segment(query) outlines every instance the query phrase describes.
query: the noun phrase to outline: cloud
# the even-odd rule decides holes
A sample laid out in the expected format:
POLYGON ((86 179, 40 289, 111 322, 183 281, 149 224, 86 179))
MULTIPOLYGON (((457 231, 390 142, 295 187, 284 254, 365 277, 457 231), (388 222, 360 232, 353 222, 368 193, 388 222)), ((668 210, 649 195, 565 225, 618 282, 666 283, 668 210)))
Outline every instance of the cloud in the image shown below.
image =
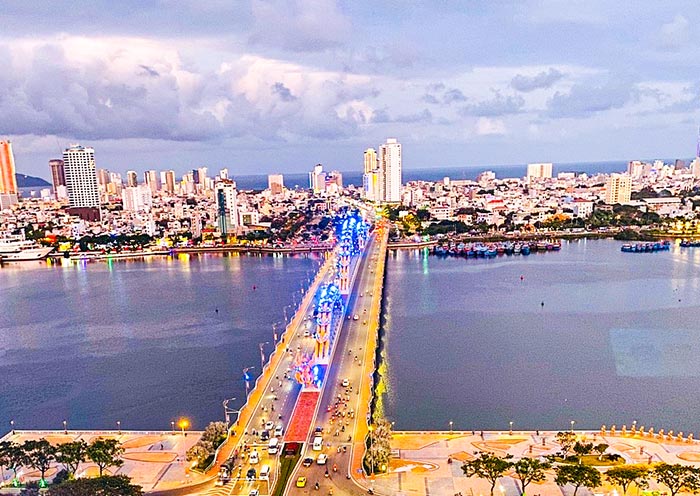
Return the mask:
POLYGON ((481 117, 476 121, 475 128, 475 133, 480 136, 497 135, 503 135, 507 132, 505 124, 502 120, 498 119, 494 119, 486 117, 481 117))
POLYGON ((539 89, 544 89, 549 88, 564 77, 564 74, 554 68, 550 68, 547 72, 543 71, 532 77, 518 74, 511 80, 510 86, 519 92, 530 92, 539 89))
POLYGON ((467 101, 467 98, 462 91, 456 88, 446 88, 444 84, 440 83, 429 85, 425 94, 420 98, 423 102, 431 104, 440 104, 449 105, 456 102, 462 102, 467 101))
POLYGON ((291 92, 289 88, 287 88, 284 84, 280 82, 276 82, 271 86, 271 90, 273 94, 278 96, 282 101, 287 102, 291 102, 297 99, 291 92))
POLYGON ((494 98, 467 105, 460 109, 460 114, 466 117, 470 115, 492 117, 507 115, 521 112, 525 104, 524 100, 520 95, 504 96, 498 91, 494 91, 494 98))
POLYGON ((613 80, 599 84, 593 81, 575 84, 568 93, 556 92, 549 100, 547 104, 547 115, 556 118, 568 117, 575 118, 584 118, 600 112, 624 107, 627 103, 636 100, 639 95, 636 85, 622 80, 613 80))
POLYGON ((658 47, 663 50, 670 51, 678 51, 690 40, 689 22, 684 16, 677 14, 672 21, 669 22, 662 25, 658 34, 658 47))
POLYGON ((350 20, 343 14, 335 0, 253 0, 251 6, 254 21, 252 30, 249 37, 249 42, 253 44, 298 52, 319 52, 339 45, 347 39, 352 27, 350 20))
POLYGON ((402 123, 406 124, 423 123, 427 123, 433 121, 433 114, 428 109, 424 109, 420 112, 408 114, 401 114, 393 118, 385 107, 384 109, 376 109, 373 113, 371 121, 373 123, 402 123))

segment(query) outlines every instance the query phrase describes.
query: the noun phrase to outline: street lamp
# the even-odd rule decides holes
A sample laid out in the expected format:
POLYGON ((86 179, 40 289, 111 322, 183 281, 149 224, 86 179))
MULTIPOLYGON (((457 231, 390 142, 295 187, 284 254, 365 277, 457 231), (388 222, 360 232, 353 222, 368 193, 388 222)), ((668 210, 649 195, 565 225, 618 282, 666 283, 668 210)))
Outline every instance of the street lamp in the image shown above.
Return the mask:
POLYGON ((453 421, 451 421, 453 420, 449 421, 450 430, 450 434, 454 433, 453 432, 453 421))
POLYGON ((180 419, 178 423, 178 427, 181 428, 183 437, 184 436, 186 436, 186 434, 185 429, 189 427, 190 424, 189 423, 188 419, 187 419, 183 417, 183 418, 180 419))
MULTIPOLYGON (((232 413, 240 414, 240 411, 228 407, 228 403, 235 400, 236 398, 234 397, 229 399, 225 399, 223 402, 223 406, 225 415, 225 419, 227 427, 227 429, 230 423, 230 419, 229 415, 232 413)), ((236 422, 236 424, 238 420, 237 418, 236 422)))
POLYGON ((118 421, 115 423, 117 424, 118 434, 121 435, 121 423, 122 422, 118 421))
POLYGON ((10 420, 11 430, 13 435, 15 434, 14 425, 14 420, 10 420))
POLYGON ((63 420, 64 435, 65 434, 67 434, 67 420, 63 420))
POLYGON ((276 346, 277 342, 278 336, 277 334, 277 330, 276 325, 277 327, 277 323, 273 323, 272 325, 273 331, 273 341, 276 346))
POLYGON ((571 427, 571 431, 573 434, 574 430, 574 427, 575 421, 573 420, 570 421, 571 427))
POLYGON ((175 422, 173 421, 171 421, 171 429, 173 436, 175 433, 175 422))
POLYGON ((265 342, 259 343, 260 354, 261 358, 261 370, 264 369, 265 363, 264 345, 269 344, 269 340, 265 342))
POLYGON ((512 435, 513 433, 513 421, 509 421, 509 434, 512 435))

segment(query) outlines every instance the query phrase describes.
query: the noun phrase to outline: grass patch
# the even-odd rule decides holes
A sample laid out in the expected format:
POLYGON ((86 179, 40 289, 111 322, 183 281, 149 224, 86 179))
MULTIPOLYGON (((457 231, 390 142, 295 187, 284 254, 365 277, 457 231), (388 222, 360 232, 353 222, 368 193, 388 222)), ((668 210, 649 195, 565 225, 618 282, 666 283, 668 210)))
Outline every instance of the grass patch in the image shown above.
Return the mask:
POLYGON ((274 490, 271 496, 283 496, 286 487, 289 479, 291 476, 301 456, 299 453, 298 455, 284 456, 280 463, 280 474, 274 490))
POLYGON ((580 457, 575 455, 572 455, 564 459, 560 457, 554 457, 554 461, 559 463, 576 464, 580 463, 587 466, 604 467, 617 466, 626 464, 624 458, 618 455, 604 455, 599 460, 599 455, 592 454, 590 455, 584 455, 580 457))

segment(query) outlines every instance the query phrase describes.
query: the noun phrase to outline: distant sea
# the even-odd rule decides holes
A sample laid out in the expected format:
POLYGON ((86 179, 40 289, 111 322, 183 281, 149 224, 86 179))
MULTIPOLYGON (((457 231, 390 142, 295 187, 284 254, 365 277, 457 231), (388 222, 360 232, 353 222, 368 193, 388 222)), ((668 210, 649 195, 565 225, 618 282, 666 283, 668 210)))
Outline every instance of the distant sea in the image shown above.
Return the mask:
MULTIPOLYGON (((515 165, 498 165, 488 166, 478 165, 455 167, 403 169, 403 182, 420 180, 433 182, 440 181, 445 177, 455 180, 474 180, 483 171, 490 170, 496 173, 497 178, 516 178, 526 176, 527 164, 519 164, 515 165)), ((584 162, 553 164, 553 174, 555 175, 561 172, 572 172, 594 174, 620 172, 626 171, 628 161, 607 161, 605 162, 584 162)), ((249 175, 235 175, 231 177, 236 181, 239 189, 248 190, 259 190, 267 188, 267 174, 249 175)), ((291 173, 283 175, 285 187, 292 189, 296 187, 303 188, 309 188, 308 173, 291 173)), ((362 186, 362 173, 360 169, 351 171, 341 171, 343 178, 343 185, 347 185, 362 186)), ((42 188, 33 187, 21 188, 22 196, 26 197, 37 196, 42 188)), ((665 160, 666 163, 673 163, 673 160, 665 160)))
MULTIPOLYGON (((448 167, 403 169, 403 183, 419 180, 428 181, 440 181, 445 177, 455 180, 474 180, 483 171, 490 170, 496 173, 497 178, 525 177, 527 164, 513 165, 476 166, 448 167)), ((561 172, 574 172, 591 174, 621 172, 626 171, 628 161, 612 161, 606 162, 553 164, 553 174, 555 175, 561 172)), ((267 187, 267 175, 234 176, 239 189, 263 189, 267 187)), ((301 188, 308 188, 308 173, 284 174, 284 183, 287 188, 293 188, 297 186, 301 188)), ((362 171, 352 171, 342 171, 344 186, 354 185, 362 186, 362 171)))

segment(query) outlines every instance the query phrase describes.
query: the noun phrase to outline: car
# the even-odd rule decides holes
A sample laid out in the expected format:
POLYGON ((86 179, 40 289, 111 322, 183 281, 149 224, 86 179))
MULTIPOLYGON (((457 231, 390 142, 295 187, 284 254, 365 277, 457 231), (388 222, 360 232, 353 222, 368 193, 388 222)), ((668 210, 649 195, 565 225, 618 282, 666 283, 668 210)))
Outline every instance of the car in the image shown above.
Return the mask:
POLYGON ((364 293, 362 291, 359 296, 362 297, 363 297, 364 293))
POLYGON ((323 427, 319 426, 317 426, 314 431, 316 433, 322 433, 323 431, 323 427))
POLYGON ((256 470, 254 468, 250 468, 247 472, 246 474, 246 478, 249 480, 253 480, 256 478, 257 474, 256 470))
POLYGON ((305 330, 304 333, 304 337, 310 337, 310 332, 309 330, 305 330))
POLYGON ((250 453, 249 458, 249 462, 252 466, 252 464, 257 464, 259 461, 259 453, 255 450, 254 450, 250 453))
POLYGON ((258 489, 254 489, 250 491, 248 496, 259 496, 259 494, 260 494, 258 489))
POLYGON ((270 439, 270 434, 268 430, 264 430, 260 433, 260 437, 262 441, 266 441, 270 439))
POLYGON ((275 433, 274 431, 275 437, 280 437, 282 436, 284 431, 284 427, 282 424, 278 424, 275 429, 275 433))
POLYGON ((342 382, 341 385, 344 387, 348 387, 350 384, 349 379, 345 378, 342 382))
POLYGON ((359 318, 359 317, 356 313, 353 317, 353 320, 357 321, 359 318))
POLYGON ((314 460, 310 457, 305 457, 302 463, 302 464, 304 467, 308 467, 312 465, 314 460))
POLYGON ((296 482, 296 487, 299 488, 303 488, 305 487, 307 482, 307 478, 303 476, 299 476, 296 482))
POLYGON ((272 421, 267 421, 265 424, 265 428, 266 430, 270 430, 274 429, 274 422, 272 421))
POLYGON ((327 462, 328 457, 327 455, 323 453, 318 455, 316 462, 319 465, 325 465, 327 462))
POLYGON ((367 321, 365 320, 363 320, 363 325, 366 325, 367 323, 367 321))

